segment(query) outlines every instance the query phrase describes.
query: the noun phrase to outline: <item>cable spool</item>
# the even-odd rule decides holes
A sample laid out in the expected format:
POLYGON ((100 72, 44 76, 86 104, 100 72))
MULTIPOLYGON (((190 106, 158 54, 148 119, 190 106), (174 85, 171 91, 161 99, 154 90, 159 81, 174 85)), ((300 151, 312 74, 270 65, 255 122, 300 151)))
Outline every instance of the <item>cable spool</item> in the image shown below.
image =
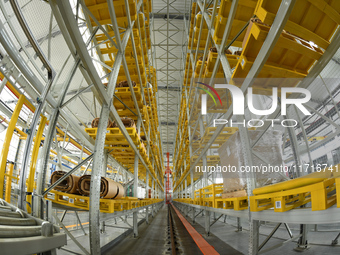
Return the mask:
MULTIPOLYGON (((100 118, 97 118, 93 119, 93 120, 91 124, 92 129, 93 128, 97 128, 98 127, 100 118)), ((116 127, 115 123, 109 120, 108 121, 107 128, 111 128, 116 127)))
MULTIPOLYGON (((203 56, 200 56, 198 59, 198 61, 203 61, 203 56)), ((208 57, 209 56, 206 56, 205 61, 207 61, 208 57)))
MULTIPOLYGON (((129 87, 128 83, 125 79, 125 81, 123 81, 117 84, 116 87, 129 87)), ((135 81, 132 81, 132 86, 134 87, 138 86, 137 85, 135 81)))
MULTIPOLYGON (((109 178, 105 177, 101 177, 100 193, 100 197, 102 198, 109 199, 117 199, 121 198, 125 195, 123 186, 120 183, 116 182, 109 178)), ((91 175, 85 175, 81 177, 78 184, 79 192, 83 195, 88 196, 90 195, 90 191, 91 175)))
POLYGON ((236 51, 235 50, 234 55, 241 56, 242 52, 243 51, 236 51))
MULTIPOLYGON (((217 48, 215 47, 213 47, 209 49, 210 52, 217 53, 217 48)), ((232 53, 229 49, 225 49, 225 54, 232 54, 232 53)))
POLYGON ((133 119, 131 118, 126 117, 122 117, 121 120, 123 123, 123 124, 126 128, 135 127, 135 123, 133 119))
MULTIPOLYGON (((71 175, 64 180, 53 189, 68 193, 73 194, 79 194, 78 185, 79 180, 80 178, 79 176, 71 175)), ((51 178, 51 184, 55 183, 58 180, 66 174, 68 172, 62 171, 56 171, 52 173, 51 178)))

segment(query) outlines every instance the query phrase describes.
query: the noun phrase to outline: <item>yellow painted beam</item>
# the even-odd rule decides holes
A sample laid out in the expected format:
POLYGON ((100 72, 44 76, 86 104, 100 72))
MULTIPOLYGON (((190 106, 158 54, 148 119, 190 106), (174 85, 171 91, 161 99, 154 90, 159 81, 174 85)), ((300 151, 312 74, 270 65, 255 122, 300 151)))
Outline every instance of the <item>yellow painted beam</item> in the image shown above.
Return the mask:
MULTIPOLYGON (((4 190, 4 180, 6 168, 8 152, 9 150, 10 144, 16 124, 21 110, 25 100, 25 96, 24 95, 20 95, 17 103, 14 110, 10 121, 6 132, 6 136, 4 142, 0 159, 0 191, 4 190)), ((0 192, 0 198, 3 198, 3 193, 4 192, 0 192)))
POLYGON ((14 163, 12 162, 8 164, 8 174, 6 176, 6 181, 5 198, 5 202, 6 200, 9 204, 11 201, 11 187, 13 172, 14 167, 14 163))
MULTIPOLYGON (((21 128, 15 127, 15 129, 21 137, 20 138, 21 140, 23 136, 25 140, 27 138, 27 134, 25 133, 21 130, 19 129, 21 128)), ((6 122, 4 123, 9 124, 9 122, 6 118, 1 115, 0 116, 1 121, 6 122)))

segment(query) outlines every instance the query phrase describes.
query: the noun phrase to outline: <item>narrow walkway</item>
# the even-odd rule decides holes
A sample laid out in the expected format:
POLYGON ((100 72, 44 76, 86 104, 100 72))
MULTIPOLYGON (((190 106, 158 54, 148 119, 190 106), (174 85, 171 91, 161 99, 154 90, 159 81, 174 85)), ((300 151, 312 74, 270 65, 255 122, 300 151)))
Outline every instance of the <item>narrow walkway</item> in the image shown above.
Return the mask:
MULTIPOLYGON (((116 245, 109 251, 105 254, 113 254, 136 255, 154 255, 171 254, 171 251, 167 250, 171 247, 171 245, 168 240, 168 206, 164 205, 157 214, 152 220, 148 226, 144 222, 139 228, 139 238, 134 238, 131 236, 127 237, 116 245)), ((178 247, 178 251, 177 254, 193 255, 197 255, 202 254, 182 224, 177 224, 181 222, 178 218, 174 218, 177 237, 176 235, 176 239, 178 247)))
POLYGON ((205 228, 198 224, 192 224, 192 221, 186 221, 190 218, 186 217, 178 209, 179 208, 173 207, 177 209, 178 213, 180 213, 182 218, 184 218, 186 222, 185 224, 190 225, 186 227, 196 229, 192 232, 197 232, 194 234, 197 238, 196 242, 200 243, 200 246, 203 246, 204 249, 202 249, 205 255, 216 254, 216 253, 222 255, 240 255, 244 254, 235 249, 230 245, 226 242, 220 239, 220 236, 215 236, 211 232, 209 236, 205 235, 205 228), (213 247, 214 251, 209 251, 210 248, 211 250, 211 246, 213 247), (204 238, 205 241, 200 241, 201 238, 204 238))

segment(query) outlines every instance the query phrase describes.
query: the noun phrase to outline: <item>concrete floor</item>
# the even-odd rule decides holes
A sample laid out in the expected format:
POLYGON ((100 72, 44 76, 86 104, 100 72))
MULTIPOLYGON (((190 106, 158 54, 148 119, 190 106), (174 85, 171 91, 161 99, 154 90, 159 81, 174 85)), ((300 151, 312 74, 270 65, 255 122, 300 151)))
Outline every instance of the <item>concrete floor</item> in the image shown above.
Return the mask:
POLYGON ((139 237, 134 239, 131 235, 123 240, 117 245, 105 254, 122 254, 126 255, 133 254, 142 254, 140 255, 149 254, 153 254, 152 252, 156 251, 160 254, 165 254, 168 247, 166 247, 166 241, 167 219, 166 221, 167 211, 164 205, 157 214, 154 219, 152 219, 149 226, 147 226, 144 223, 139 229, 139 237))
MULTIPOLYGON (((237 223, 236 218, 226 217, 226 223, 224 223, 224 216, 222 216, 220 220, 215 223, 211 228, 211 233, 238 251, 243 254, 248 254, 248 243, 249 237, 248 222, 244 221, 241 221, 242 231, 238 233, 236 227, 237 223)), ((332 225, 318 225, 318 231, 314 232, 314 225, 309 227, 311 230, 308 235, 308 241, 310 248, 302 253, 305 255, 327 254, 326 255, 340 254, 340 245, 332 246, 330 245, 332 240, 340 233, 340 224, 334 224, 332 225)), ((274 235, 274 236, 263 248, 261 254, 270 255, 274 254, 277 255, 295 255, 300 253, 293 249, 297 246, 296 242, 288 242, 276 248, 276 249, 264 252, 267 249, 280 244, 289 238, 288 233, 284 226, 281 226, 274 235)), ((262 223, 260 229, 260 244, 272 230, 277 225, 272 223, 268 224, 262 223)), ((195 219, 196 223, 194 226, 199 225, 203 228, 205 223, 205 219, 201 214, 195 219)), ((299 233, 299 225, 290 225, 293 236, 297 236, 299 233)), ((187 217, 188 221, 192 222, 191 218, 187 217)), ((213 222, 213 215, 211 215, 211 222, 213 222)), ((228 253, 219 253, 222 254, 230 254, 228 253)), ((219 215, 215 214, 217 218, 219 215)))
MULTIPOLYGON (((129 235, 105 254, 136 254, 141 255, 146 254, 150 255, 169 254, 167 240, 167 209, 164 205, 161 210, 157 213, 153 219, 150 215, 150 224, 148 225, 144 222, 139 228, 139 238, 136 239, 129 235)), ((248 222, 240 220, 243 228, 242 232, 236 232, 236 218, 232 217, 227 217, 224 224, 224 216, 211 227, 212 236, 206 237, 204 229, 204 218, 201 214, 196 217, 196 222, 193 226, 221 255, 227 254, 229 255, 248 254, 248 222)), ((340 224, 331 224, 327 225, 318 225, 315 233, 314 225, 310 226, 311 230, 308 235, 308 240, 310 248, 302 253, 306 255, 312 255, 323 254, 327 255, 340 254, 340 245, 332 246, 330 244, 340 231, 340 224)), ((280 244, 289 238, 287 231, 282 225, 270 241, 264 247, 261 254, 270 255, 296 255, 299 253, 294 250, 296 243, 290 241, 275 249, 267 252, 262 252, 267 249, 280 244)), ((64 223, 81 244, 89 251, 89 243, 88 212, 79 212, 79 216, 82 222, 87 235, 86 236, 80 228, 75 225, 76 221, 75 213, 70 211, 64 219, 64 223)), ((178 247, 180 254, 202 254, 196 245, 181 224, 178 218, 174 216, 175 226, 175 230, 177 234, 178 243, 178 247)), ((117 228, 107 227, 105 233, 101 233, 101 246, 108 244, 127 230, 117 228)), ((75 254, 82 254, 79 249, 68 236, 68 245, 64 247, 69 251, 59 249, 56 254, 61 255, 72 254, 71 251, 75 254)), ((260 229, 260 244, 277 224, 272 223, 262 223, 260 229)), ((127 226, 122 219, 118 218, 116 223, 114 219, 108 221, 105 223, 120 226, 127 226)), ((299 225, 289 225, 294 236, 298 235, 299 231, 299 225)), ((129 224, 133 224, 131 216, 126 219, 129 224)), ((188 216, 187 221, 192 222, 191 218, 188 216)), ((61 211, 58 211, 58 216, 61 217, 61 211)), ((211 223, 213 220, 214 215, 211 215, 211 223)))
MULTIPOLYGON (((171 254, 169 249, 170 245, 167 232, 168 226, 168 211, 167 206, 163 206, 162 208, 152 221, 149 226, 143 224, 140 228, 139 235, 137 239, 130 236, 126 238, 110 250, 107 254, 142 255, 152 255, 171 254)), ((198 255, 202 253, 193 240, 180 220, 176 213, 172 211, 175 235, 177 245, 177 254, 192 255, 198 255)), ((204 229, 197 224, 196 224, 195 228, 220 254, 236 255, 240 255, 242 254, 215 236, 212 235, 208 237, 204 236, 204 229)))
MULTIPOLYGON (((74 211, 68 211, 64 219, 63 223, 71 233, 84 247, 86 249, 90 252, 89 235, 89 224, 88 226, 89 218, 89 212, 78 212, 79 217, 83 225, 86 235, 80 227, 76 225, 77 219, 74 211)), ((100 234, 101 247, 111 242, 119 236, 125 233, 126 229, 117 228, 111 227, 105 227, 105 232, 100 234)), ((83 254, 80 249, 73 241, 68 235, 67 238, 67 245, 61 249, 57 250, 57 254, 60 255, 79 254, 83 254)), ((123 216, 122 218, 112 219, 105 221, 106 224, 109 225, 121 227, 130 227, 122 220, 126 220, 123 216)), ((126 219, 127 223, 131 225, 133 224, 133 219, 131 213, 126 219)), ((57 214, 60 219, 62 211, 58 209, 57 214)))
MULTIPOLYGON (((131 235, 127 237, 105 254, 109 255, 110 254, 139 255, 150 255, 167 254, 171 254, 169 248, 171 247, 169 242, 168 235, 168 209, 166 205, 164 205, 157 214, 152 220, 149 225, 144 224, 140 226, 139 231, 139 237, 134 239, 131 235)), ((174 219, 176 227, 175 228, 176 238, 179 254, 193 255, 197 255, 202 254, 189 235, 185 235, 185 231, 186 231, 183 225, 178 224, 180 219, 176 218, 174 219)))

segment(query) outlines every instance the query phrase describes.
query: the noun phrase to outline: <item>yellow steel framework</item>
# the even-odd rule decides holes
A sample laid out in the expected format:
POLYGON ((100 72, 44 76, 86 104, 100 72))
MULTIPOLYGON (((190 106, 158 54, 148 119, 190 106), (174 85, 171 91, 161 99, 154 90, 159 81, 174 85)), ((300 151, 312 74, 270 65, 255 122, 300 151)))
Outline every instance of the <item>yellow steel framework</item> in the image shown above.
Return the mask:
MULTIPOLYGON (((122 211, 140 207, 160 202, 163 200, 158 198, 150 199, 139 199, 135 197, 126 197, 119 199, 100 199, 100 212, 107 213, 113 213, 117 211, 122 211)), ((90 198, 85 196, 66 193, 52 190, 50 195, 46 196, 47 199, 57 204, 79 209, 85 210, 89 210, 90 198)))
MULTIPOLYGON (((25 101, 25 97, 24 95, 20 95, 17 103, 14 110, 10 121, 6 132, 6 135, 3 146, 0 161, 0 191, 3 191, 4 187, 4 180, 7 162, 7 158, 9 150, 10 144, 16 124, 19 117, 20 112, 25 101)), ((3 192, 0 192, 0 198, 3 198, 3 192)))
MULTIPOLYGON (((182 94, 177 132, 175 143, 174 164, 176 171, 174 175, 174 190, 183 186, 184 177, 190 169, 190 159, 200 152, 206 145, 214 131, 210 132, 210 124, 205 122, 201 133, 202 126, 197 124, 200 108, 202 91, 194 88, 200 85, 195 82, 209 83, 218 54, 215 49, 211 48, 214 44, 220 45, 224 33, 232 4, 232 0, 222 0, 217 8, 218 13, 216 18, 211 17, 213 30, 208 39, 208 26, 205 21, 201 22, 203 17, 196 2, 192 2, 189 32, 188 49, 194 54, 188 53, 186 55, 182 94), (188 129, 195 126, 194 133, 190 133, 193 140, 188 147, 188 129), (211 49, 203 55, 202 50, 211 49), (192 149, 191 155, 189 151, 190 145, 192 149)), ((340 2, 333 0, 302 0, 296 2, 285 28, 260 73, 258 78, 296 78, 294 79, 271 79, 271 84, 267 81, 252 84, 256 94, 271 95, 271 87, 278 87, 282 85, 294 87, 307 75, 323 54, 330 43, 340 24, 340 2)), ((267 36, 281 3, 281 0, 239 0, 226 43, 239 49, 233 53, 227 49, 224 53, 232 71, 232 83, 240 86, 249 72, 267 36)), ((230 95, 225 92, 218 91, 224 105, 216 105, 208 96, 207 113, 225 113, 232 102, 230 95)), ((216 148, 228 138, 219 135, 211 148, 216 148)), ((220 62, 214 78, 224 78, 224 71, 220 62)), ((212 15, 210 5, 207 5, 207 12, 212 15)), ((195 175, 195 179, 199 176, 195 175)))
MULTIPOLYGON (((139 134, 135 128, 128 128, 129 134, 139 151, 148 167, 160 186, 159 176, 163 176, 162 162, 163 158, 160 139, 160 134, 158 130, 158 115, 156 99, 157 86, 156 71, 149 63, 148 51, 151 47, 150 30, 150 20, 151 0, 143 0, 142 11, 137 9, 137 4, 135 0, 129 0, 130 18, 133 23, 132 32, 137 55, 134 57, 132 40, 128 41, 125 51, 125 56, 131 81, 137 83, 132 94, 129 87, 122 87, 116 86, 113 103, 120 117, 128 117, 137 120, 136 112, 139 110, 142 116, 146 134, 142 128, 139 134), (148 150, 146 144, 141 138, 147 135, 150 136, 150 149, 148 150), (134 104, 133 97, 133 93, 137 101, 137 105, 134 104), (147 83, 152 84, 151 88, 147 83)), ((91 13, 90 17, 92 27, 97 27, 98 23, 107 27, 107 33, 108 34, 97 33, 95 37, 100 47, 100 54, 104 57, 106 65, 113 66, 118 50, 112 42, 116 43, 115 35, 110 25, 111 21, 107 3, 105 0, 85 0, 85 4, 91 13), (112 40, 107 39, 107 34, 112 38, 112 40)), ((135 154, 118 128, 107 129, 106 142, 106 147, 114 158, 123 165, 127 167, 133 173, 134 160, 135 154)), ((126 12, 125 3, 121 1, 113 1, 118 24, 121 28, 128 27, 126 12)), ((122 64, 118 72, 117 84, 128 80, 122 64)), ((139 162, 139 175, 141 179, 146 180, 146 170, 143 165, 139 162)), ((96 139, 96 129, 87 128, 86 130, 92 138, 96 139)), ((123 38, 124 32, 119 37, 123 38)))
POLYGON ((8 165, 8 169, 6 177, 6 181, 5 196, 5 201, 9 202, 10 204, 11 200, 11 187, 13 174, 14 164, 13 162, 9 162, 8 165))

